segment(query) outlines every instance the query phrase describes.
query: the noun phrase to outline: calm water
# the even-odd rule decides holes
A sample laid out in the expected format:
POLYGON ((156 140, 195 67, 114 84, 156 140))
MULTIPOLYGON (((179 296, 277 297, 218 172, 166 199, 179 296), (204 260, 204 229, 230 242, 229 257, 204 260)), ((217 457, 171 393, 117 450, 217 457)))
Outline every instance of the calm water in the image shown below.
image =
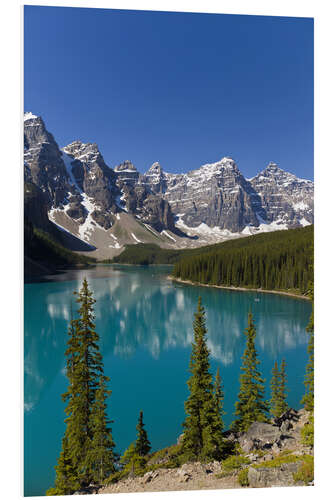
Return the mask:
POLYGON ((44 495, 46 490, 54 482, 54 469, 61 447, 61 439, 64 432, 64 406, 60 396, 66 389, 67 380, 64 374, 65 360, 64 355, 71 301, 75 310, 72 292, 78 290, 85 275, 95 296, 96 329, 101 338, 100 345, 104 358, 105 372, 111 379, 112 394, 109 400, 109 414, 114 421, 113 434, 119 453, 123 451, 135 439, 137 418, 140 410, 144 411, 144 419, 153 450, 175 443, 182 430, 184 415, 184 401, 187 397, 188 367, 191 347, 193 314, 200 293, 206 310, 209 345, 214 375, 219 365, 225 388, 225 421, 227 425, 231 422, 239 386, 238 382, 240 362, 245 342, 244 329, 247 325, 247 312, 252 308, 257 328, 257 347, 261 362, 261 369, 268 385, 274 360, 286 359, 289 391, 288 402, 297 409, 303 393, 303 381, 307 356, 306 352, 307 336, 305 329, 312 307, 307 301, 276 295, 251 292, 238 292, 174 284, 167 280, 168 267, 141 268, 116 266, 69 272, 54 277, 52 281, 25 285, 25 401, 24 408, 25 442, 24 453, 25 475, 25 495, 44 495))

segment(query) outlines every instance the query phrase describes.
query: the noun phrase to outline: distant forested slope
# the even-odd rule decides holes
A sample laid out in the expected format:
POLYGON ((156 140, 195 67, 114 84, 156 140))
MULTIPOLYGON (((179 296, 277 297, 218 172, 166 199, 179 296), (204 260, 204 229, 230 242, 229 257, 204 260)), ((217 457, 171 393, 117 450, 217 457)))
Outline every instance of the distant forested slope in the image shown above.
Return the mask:
POLYGON ((272 232, 226 242, 216 246, 207 251, 207 247, 200 255, 186 256, 176 263, 172 273, 174 277, 204 284, 240 287, 259 288, 271 290, 293 290, 304 294, 308 291, 309 282, 313 280, 313 253, 314 243, 313 225, 303 228, 272 232))
POLYGON ((24 220, 24 238, 25 276, 29 276, 54 272, 56 269, 86 265, 97 262, 93 258, 76 253, 66 248, 54 239, 51 235, 44 231, 35 227, 26 217, 24 220))

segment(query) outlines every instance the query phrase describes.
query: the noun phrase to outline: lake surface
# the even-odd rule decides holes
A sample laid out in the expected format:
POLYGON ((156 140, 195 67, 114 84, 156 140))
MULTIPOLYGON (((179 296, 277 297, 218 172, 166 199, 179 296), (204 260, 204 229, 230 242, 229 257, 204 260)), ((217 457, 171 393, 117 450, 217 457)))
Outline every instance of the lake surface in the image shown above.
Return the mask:
POLYGON ((72 271, 51 277, 49 281, 25 285, 24 373, 25 377, 24 404, 24 467, 25 471, 24 490, 26 496, 41 495, 54 483, 54 469, 59 455, 64 429, 64 405, 60 397, 67 387, 64 352, 66 348, 68 323, 70 318, 71 303, 77 310, 73 291, 80 289, 83 278, 87 278, 95 299, 96 330, 100 336, 100 346, 104 360, 105 372, 111 379, 112 394, 108 402, 110 416, 114 422, 112 427, 117 449, 121 454, 136 437, 136 427, 139 411, 143 410, 147 432, 154 450, 173 444, 181 433, 184 416, 184 402, 188 395, 186 382, 189 377, 188 367, 193 336, 192 324, 199 294, 205 307, 212 372, 215 376, 218 365, 223 379, 225 395, 225 425, 229 425, 233 419, 234 404, 238 395, 241 358, 246 343, 243 332, 247 325, 247 312, 252 309, 257 329, 256 345, 261 362, 260 368, 266 380, 266 398, 270 398, 269 387, 272 366, 275 360, 286 359, 288 380, 288 403, 298 409, 304 391, 303 382, 307 357, 307 334, 305 329, 311 312, 311 305, 308 301, 272 294, 252 292, 241 292, 173 283, 166 279, 171 267, 163 266, 144 268, 128 266, 102 266, 88 270, 72 271))

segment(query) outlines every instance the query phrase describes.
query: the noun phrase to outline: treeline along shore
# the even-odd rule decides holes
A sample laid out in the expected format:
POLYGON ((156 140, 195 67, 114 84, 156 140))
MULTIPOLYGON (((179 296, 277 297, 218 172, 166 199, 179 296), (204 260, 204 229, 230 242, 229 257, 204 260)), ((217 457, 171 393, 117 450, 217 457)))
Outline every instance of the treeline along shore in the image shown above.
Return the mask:
POLYGON ((240 240, 234 241, 199 255, 185 257, 175 264, 172 274, 174 278, 199 284, 229 287, 278 291, 306 295, 309 288, 309 283, 313 281, 313 225, 305 228, 259 235, 240 240))
POLYGON ((193 282, 189 280, 182 280, 171 275, 167 277, 169 280, 188 285, 217 288, 229 290, 233 291, 256 292, 260 292, 274 294, 284 295, 305 300, 312 300, 308 295, 304 295, 300 293, 295 291, 294 293, 278 290, 268 290, 260 288, 240 287, 227 286, 219 285, 205 284, 197 282, 193 282))
POLYGON ((313 280, 314 229, 312 225, 304 228, 300 228, 261 234, 229 241, 218 244, 192 249, 179 250, 163 249, 155 245, 140 244, 136 245, 128 245, 123 252, 112 260, 105 262, 138 265, 173 264, 172 279, 184 283, 250 291, 251 290, 281 293, 296 296, 307 297, 309 285, 313 280))

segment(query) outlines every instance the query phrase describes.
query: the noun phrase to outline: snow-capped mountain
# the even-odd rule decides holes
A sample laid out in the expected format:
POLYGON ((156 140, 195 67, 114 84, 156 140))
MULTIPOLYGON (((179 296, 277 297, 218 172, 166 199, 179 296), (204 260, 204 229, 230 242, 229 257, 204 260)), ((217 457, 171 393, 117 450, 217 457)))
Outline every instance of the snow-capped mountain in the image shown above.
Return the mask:
POLYGON ((251 179, 245 179, 233 159, 225 157, 215 163, 205 165, 183 174, 173 174, 165 172, 159 162, 155 162, 144 175, 139 173, 133 163, 127 160, 113 169, 106 164, 96 143, 84 143, 77 140, 60 149, 52 135, 47 130, 41 117, 25 112, 24 119, 24 158, 25 180, 40 188, 48 207, 49 219, 67 231, 100 249, 104 249, 103 256, 120 251, 125 243, 154 242, 161 246, 180 247, 200 245, 259 232, 307 225, 313 223, 313 181, 300 179, 280 169, 276 164, 270 163, 267 168, 251 179))
POLYGON ((314 191, 314 186, 312 181, 297 178, 296 176, 280 169, 276 164, 271 162, 266 169, 250 180, 251 184, 260 197, 262 205, 266 213, 266 221, 269 223, 278 222, 287 226, 287 227, 300 225, 304 226, 313 223, 313 217, 314 203, 313 199, 314 191))

